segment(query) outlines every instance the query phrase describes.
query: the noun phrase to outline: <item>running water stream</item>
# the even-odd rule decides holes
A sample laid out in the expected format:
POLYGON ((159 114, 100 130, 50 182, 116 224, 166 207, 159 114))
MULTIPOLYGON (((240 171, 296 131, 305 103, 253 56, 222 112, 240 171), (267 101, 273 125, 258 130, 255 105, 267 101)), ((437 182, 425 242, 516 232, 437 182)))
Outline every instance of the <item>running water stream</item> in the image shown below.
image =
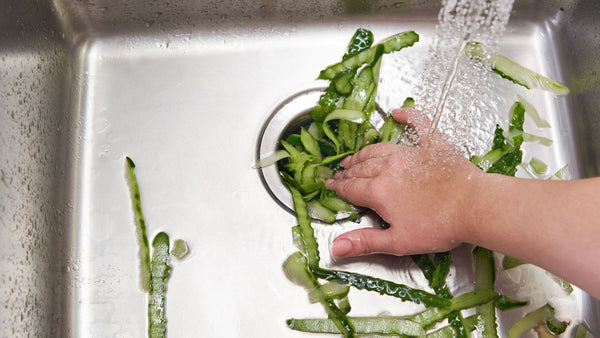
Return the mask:
POLYGON ((420 79, 416 86, 416 107, 426 114, 422 117, 431 120, 429 131, 426 135, 420 135, 423 142, 427 142, 435 132, 441 132, 447 140, 461 148, 467 156, 479 152, 487 146, 488 135, 498 120, 497 114, 489 113, 495 109, 486 109, 491 105, 495 105, 494 98, 499 96, 493 85, 494 81, 490 77, 490 72, 479 64, 468 59, 463 52, 466 42, 471 41, 479 41, 492 48, 496 47, 508 23, 514 0, 443 0, 441 9, 438 16, 439 22, 433 42, 428 53, 429 59, 425 62, 420 79))

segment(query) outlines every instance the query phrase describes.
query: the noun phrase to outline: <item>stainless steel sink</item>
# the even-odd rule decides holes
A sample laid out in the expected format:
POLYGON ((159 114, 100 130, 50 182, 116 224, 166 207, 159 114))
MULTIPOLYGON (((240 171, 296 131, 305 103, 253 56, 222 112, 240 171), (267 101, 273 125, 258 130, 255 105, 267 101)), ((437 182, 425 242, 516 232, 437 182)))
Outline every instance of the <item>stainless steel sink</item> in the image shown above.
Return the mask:
MULTIPOLYGON (((130 156, 135 162, 150 237, 162 230, 189 243, 192 253, 182 261, 174 260, 167 299, 168 332, 171 337, 210 336, 292 337, 304 335, 286 329, 286 318, 324 315, 318 305, 309 305, 304 291, 286 280, 280 265, 293 250, 290 230, 295 218, 273 200, 253 167, 260 130, 278 105, 300 92, 324 86, 315 79, 320 69, 337 60, 356 27, 370 28, 379 39, 404 30, 415 30, 426 39, 434 33, 440 1, 336 1, 314 0, 212 1, 2 0, 0 22, 0 336, 143 337, 146 331, 146 295, 139 290, 135 235, 130 204, 123 174, 124 156, 130 156)), ((573 93, 563 99, 544 95, 540 101, 553 125, 554 150, 545 152, 552 164, 569 163, 574 178, 600 175, 600 78, 598 73, 600 48, 600 4, 596 1, 516 0, 502 50, 524 64, 568 84, 573 93)), ((327 255, 327 241, 343 230, 344 223, 329 227, 317 225, 326 264, 367 271, 398 279, 416 278, 408 259, 388 257, 335 262, 327 255)), ((355 314, 406 313, 419 308, 357 292, 354 302, 355 314)), ((577 289, 572 297, 578 317, 599 335, 597 301, 577 289)), ((468 277, 452 285, 458 289, 468 288, 468 277)), ((505 330, 512 317, 501 317, 500 327, 505 330)))

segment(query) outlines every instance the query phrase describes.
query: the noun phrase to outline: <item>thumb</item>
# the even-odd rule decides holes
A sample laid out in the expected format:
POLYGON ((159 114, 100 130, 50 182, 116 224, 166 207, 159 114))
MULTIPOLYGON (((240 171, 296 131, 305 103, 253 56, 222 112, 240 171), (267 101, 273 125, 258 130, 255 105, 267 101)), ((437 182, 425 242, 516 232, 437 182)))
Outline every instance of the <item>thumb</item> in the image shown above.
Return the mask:
POLYGON ((343 234, 334 239, 332 246, 332 254, 337 257, 347 257, 370 254, 373 253, 392 253, 394 246, 394 236, 392 236, 383 229, 369 228, 364 228, 351 231, 343 234))

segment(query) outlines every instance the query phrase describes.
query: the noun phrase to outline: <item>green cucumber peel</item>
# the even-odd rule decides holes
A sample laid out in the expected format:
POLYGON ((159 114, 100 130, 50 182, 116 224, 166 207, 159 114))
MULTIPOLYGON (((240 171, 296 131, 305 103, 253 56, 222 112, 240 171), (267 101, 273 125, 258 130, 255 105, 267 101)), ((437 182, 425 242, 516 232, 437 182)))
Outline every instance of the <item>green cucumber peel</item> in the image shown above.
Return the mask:
MULTIPOLYGON (((348 317, 349 321, 355 328, 356 334, 363 335, 375 335, 379 334, 386 335, 418 337, 425 337, 425 331, 420 325, 409 320, 402 319, 397 317, 389 317, 381 316, 379 317, 348 317)), ((306 319, 291 319, 287 320, 288 327, 294 330, 305 332, 318 333, 339 334, 340 332, 332 320, 328 319, 314 318, 306 319)))
POLYGON ((148 299, 148 317, 149 323, 148 332, 150 338, 166 337, 166 319, 165 315, 166 295, 166 282, 169 276, 170 267, 169 264, 169 237, 165 232, 160 232, 154 238, 152 243, 153 251, 151 263, 151 286, 148 299))
POLYGON ((510 111, 508 138, 504 136, 504 130, 498 125, 495 127, 492 149, 482 156, 472 156, 470 160, 481 169, 488 173, 496 173, 508 176, 515 176, 518 167, 522 161, 523 153, 520 148, 523 141, 524 108, 522 104, 517 101, 513 105, 510 111))
POLYGON ((535 174, 539 176, 544 175, 548 172, 548 165, 544 162, 536 157, 532 157, 529 162, 529 164, 533 170, 535 174))
POLYGON ((503 258, 502 262, 502 266, 504 270, 510 269, 524 264, 528 264, 525 261, 506 255, 503 258))
POLYGON ((339 73, 350 69, 357 68, 365 64, 373 64, 377 61, 377 57, 383 53, 385 54, 400 50, 411 46, 419 40, 419 35, 413 31, 408 31, 397 34, 386 40, 380 43, 362 51, 357 54, 347 58, 340 62, 332 65, 321 71, 318 78, 332 80, 339 73))
POLYGON ((189 253, 189 248, 186 242, 182 239, 177 239, 173 241, 173 243, 171 251, 171 255, 178 259, 182 259, 186 257, 189 253))
POLYGON ((356 208, 350 203, 338 197, 326 196, 319 199, 320 203, 327 208, 336 212, 356 212, 356 208))
MULTIPOLYGON (((457 335, 455 330, 453 326, 448 325, 441 328, 437 330, 427 334, 426 338, 455 338, 457 335)), ((463 324, 468 332, 474 331, 477 324, 478 319, 476 315, 472 315, 464 318, 463 320, 463 324)))
POLYGON ((504 295, 500 295, 499 297, 495 299, 494 304, 494 305, 497 309, 501 311, 505 311, 521 307, 528 305, 528 301, 520 301, 512 299, 504 295))
MULTIPOLYGON (((427 310, 420 316, 401 317, 391 316, 363 317, 348 317, 349 321, 353 324, 357 334, 390 334, 410 336, 424 336, 423 323, 432 325, 439 321, 443 320, 445 314, 436 313, 437 309, 427 310)), ((290 328, 301 331, 319 333, 339 333, 332 321, 328 319, 314 319, 290 319, 286 322, 290 328)), ((497 294, 490 292, 471 292, 457 297, 457 298, 451 306, 454 311, 472 307, 481 302, 487 302, 493 299, 497 294)), ((441 332, 436 332, 426 336, 437 337, 446 337, 449 332, 453 338, 454 331, 452 327, 443 328, 441 332)), ((470 332, 472 331, 477 322, 477 316, 472 316, 464 319, 464 324, 470 332)))
POLYGON ((336 212, 326 207, 318 200, 314 200, 307 202, 307 204, 311 217, 322 221, 328 224, 333 224, 336 220, 336 212))
MULTIPOLYGON (((314 300, 322 304, 328 314, 328 316, 338 333, 343 333, 345 337, 354 337, 354 328, 346 316, 345 312, 338 307, 331 296, 327 294, 327 290, 323 290, 315 277, 310 270, 309 265, 309 261, 301 252, 296 252, 289 257, 283 264, 283 269, 286 277, 296 284, 300 285, 308 291, 309 295, 309 299, 314 300)), ((335 297, 339 296, 336 293, 335 297)))
MULTIPOLYGON (((493 254, 490 250, 480 247, 476 247, 473 252, 475 267, 475 281, 474 285, 476 291, 482 291, 486 290, 490 291, 494 291, 495 275, 495 270, 493 254)), ((497 330, 495 307, 494 302, 492 301, 481 304, 476 307, 476 313, 479 317, 481 326, 482 326, 481 336, 485 338, 493 338, 498 337, 497 330)))
POLYGON ((352 38, 350 44, 349 42, 347 53, 343 57, 344 60, 357 54, 369 48, 373 45, 374 41, 374 37, 373 33, 369 30, 362 28, 358 28, 352 38))
MULTIPOLYGON (((436 294, 449 299, 453 297, 446 283, 446 279, 449 272, 450 264, 450 252, 442 252, 434 254, 435 262, 430 258, 428 254, 420 254, 411 256, 413 260, 421 270, 428 281, 430 287, 434 290, 436 294)), ((464 323, 464 319, 459 311, 453 311, 448 314, 448 321, 453 331, 453 337, 468 338, 468 330, 464 323)))
POLYGON ((266 167, 272 165, 281 160, 285 158, 290 158, 290 154, 285 150, 281 149, 272 153, 272 154, 257 161, 256 162, 253 167, 255 169, 266 167))
POLYGON ((388 116, 385 120, 379 131, 380 135, 380 142, 399 143, 403 134, 405 130, 406 125, 396 121, 392 116, 388 116))
POLYGON ((448 317, 451 312, 471 308, 488 303, 493 303, 493 300, 499 295, 493 290, 484 289, 480 290, 476 290, 464 293, 449 300, 449 305, 441 308, 431 308, 414 315, 405 318, 421 324, 424 328, 428 328, 436 323, 441 321, 448 317))
POLYGON ((565 293, 570 294, 574 291, 573 285, 563 279, 547 271, 546 270, 546 274, 562 289, 565 293))
POLYGON ((135 165, 131 158, 127 157, 125 159, 125 179, 129 189, 133 212, 137 243, 138 243, 138 248, 139 270, 140 268, 139 279, 140 287, 143 291, 148 292, 150 291, 150 256, 149 243, 146 231, 146 226, 141 204, 141 198, 139 186, 134 170, 135 165))
POLYGON ((550 128, 551 126, 549 122, 542 118, 539 114, 539 113, 533 104, 532 104, 526 99, 521 95, 517 95, 518 101, 520 101, 523 105, 525 109, 525 113, 530 117, 531 117, 535 124, 538 128, 550 128))
POLYGON ((318 140, 310 133, 306 130, 303 128, 301 128, 301 135, 300 133, 301 142, 305 150, 311 155, 315 156, 319 162, 322 158, 322 156, 318 140))
POLYGON ((336 281, 347 284, 360 290, 365 290, 379 293, 380 294, 395 297, 404 301, 408 301, 429 306, 446 307, 451 304, 451 300, 446 299, 419 289, 412 288, 403 284, 399 284, 394 282, 374 277, 352 272, 332 270, 311 267, 312 270, 316 277, 331 281, 336 281))
POLYGON ((300 192, 288 185, 289 190, 291 191, 298 222, 303 247, 306 252, 307 261, 308 266, 312 269, 318 267, 320 258, 319 254, 318 245, 314 235, 314 230, 311 223, 311 216, 310 218, 308 207, 300 192))
POLYGON ((509 330, 508 334, 508 338, 519 338, 526 332, 537 326, 540 322, 544 322, 549 330, 554 334, 558 335, 564 332, 568 324, 567 322, 559 322, 554 316, 554 309, 548 304, 546 304, 541 307, 531 312, 513 324, 509 330))
POLYGON ((349 286, 335 282, 327 282, 327 283, 320 285, 317 293, 317 289, 310 290, 308 295, 311 303, 315 303, 320 301, 325 298, 332 299, 341 299, 347 296, 350 290, 349 286))
POLYGON ((568 164, 567 164, 560 169, 548 179, 552 180, 567 180, 570 178, 570 174, 568 164))
POLYGON ((523 134, 522 132, 523 140, 523 141, 527 142, 536 143, 546 146, 550 146, 553 144, 553 140, 545 137, 524 132, 523 134))
POLYGON ((341 149, 341 145, 339 139, 331 129, 327 122, 334 120, 343 120, 352 122, 357 123, 362 123, 364 120, 364 114, 362 111, 350 109, 340 109, 342 108, 333 110, 324 120, 323 123, 323 130, 325 134, 334 144, 339 153, 341 149))
POLYGON ((574 338, 592 338, 594 337, 592 333, 586 328, 584 324, 578 324, 574 330, 573 337, 574 338))
POLYGON ((485 46, 477 42, 468 42, 464 53, 469 57, 487 64, 493 71, 502 77, 511 81, 528 89, 536 88, 551 92, 556 95, 566 95, 570 92, 569 88, 538 73, 532 70, 522 66, 516 62, 502 55, 487 49, 485 46))

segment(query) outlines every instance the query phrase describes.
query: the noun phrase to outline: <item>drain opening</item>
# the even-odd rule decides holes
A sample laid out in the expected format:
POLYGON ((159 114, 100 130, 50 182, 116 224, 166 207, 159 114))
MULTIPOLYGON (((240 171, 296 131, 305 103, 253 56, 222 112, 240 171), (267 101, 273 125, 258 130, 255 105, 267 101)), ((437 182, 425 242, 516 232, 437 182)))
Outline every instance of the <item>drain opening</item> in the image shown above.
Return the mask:
MULTIPOLYGON (((266 121, 260 133, 257 146, 256 155, 256 161, 270 155, 280 148, 280 140, 285 138, 292 133, 297 132, 301 126, 307 126, 312 120, 310 116, 310 111, 314 108, 316 103, 324 92, 324 88, 316 88, 300 92, 288 98, 275 108, 273 112, 266 121)), ((265 188, 272 198, 282 207, 289 212, 295 214, 291 194, 280 178, 278 166, 276 164, 257 169, 261 180, 265 188)))
MULTIPOLYGON (((309 113, 315 106, 321 95, 325 92, 325 88, 317 88, 303 91, 291 96, 274 109, 273 113, 268 117, 259 135, 255 157, 255 161, 265 158, 280 149, 280 140, 287 138, 290 134, 299 132, 300 127, 307 127, 313 121, 309 113)), ((260 178, 266 190, 275 201, 285 210, 295 215, 292 196, 290 192, 283 182, 279 174, 278 164, 274 164, 257 169, 260 178)), ((390 226, 375 213, 368 209, 359 209, 361 217, 360 222, 362 226, 369 226, 381 228, 386 228, 390 226)), ((336 222, 348 220, 348 215, 338 213, 336 222)), ((315 221, 320 220, 311 215, 315 221)))

